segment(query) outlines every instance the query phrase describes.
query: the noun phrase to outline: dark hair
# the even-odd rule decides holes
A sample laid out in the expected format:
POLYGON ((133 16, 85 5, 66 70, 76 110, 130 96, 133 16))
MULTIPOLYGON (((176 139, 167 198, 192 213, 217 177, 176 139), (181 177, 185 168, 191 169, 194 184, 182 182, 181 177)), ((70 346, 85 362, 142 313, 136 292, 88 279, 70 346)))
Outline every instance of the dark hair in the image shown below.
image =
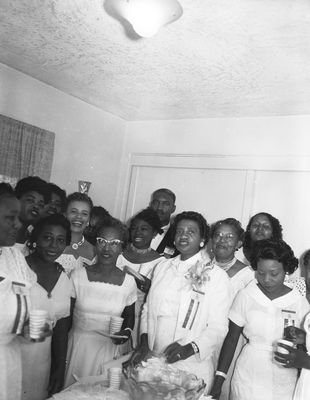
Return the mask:
POLYGON ((27 243, 27 246, 32 250, 34 250, 33 243, 35 243, 37 240, 40 234, 44 228, 45 227, 49 225, 52 226, 59 226, 63 227, 66 231, 66 243, 67 247, 70 244, 71 240, 71 230, 70 223, 67 218, 62 215, 63 214, 55 213, 57 214, 52 214, 39 220, 32 230, 30 237, 27 243))
POLYGON ((309 250, 304 254, 303 259, 303 263, 306 268, 307 268, 310 262, 310 250, 309 250))
POLYGON ((3 197, 16 197, 14 193, 14 191, 12 187, 9 183, 1 182, 0 185, 0 198, 3 197))
POLYGON ((148 207, 137 214, 131 219, 129 231, 130 229, 130 232, 134 221, 137 220, 141 220, 147 222, 152 228, 154 232, 161 233, 162 231, 161 227, 161 223, 158 214, 150 207, 148 207))
POLYGON ((281 240, 267 239, 263 239, 263 240, 256 242, 253 249, 250 259, 251 265, 253 270, 257 271, 257 265, 260 259, 265 260, 275 260, 283 264, 283 270, 288 274, 292 274, 298 267, 298 259, 294 255, 294 253, 290 246, 284 241, 280 239, 281 240))
POLYGON ((240 222, 234 218, 225 218, 227 219, 217 221, 217 222, 211 225, 211 230, 210 237, 213 238, 215 231, 222 225, 227 225, 232 226, 235 230, 237 234, 238 238, 238 240, 243 240, 244 230, 242 227, 240 222))
POLYGON ((259 212, 250 218, 249 222, 246 228, 246 230, 244 234, 243 247, 245 249, 250 249, 252 246, 252 240, 250 234, 250 228, 254 218, 259 215, 265 215, 269 220, 271 224, 272 230, 272 234, 271 238, 276 240, 280 240, 283 238, 282 231, 282 227, 279 220, 271 215, 271 214, 264 212, 259 212))
POLYGON ((66 211, 68 207, 71 202, 75 201, 87 203, 90 207, 90 211, 91 211, 93 207, 93 203, 91 199, 87 194, 78 192, 75 192, 71 194, 66 198, 66 204, 65 209, 66 211))
POLYGON ((64 212, 66 203, 66 191, 55 184, 53 183, 48 183, 48 187, 50 191, 51 194, 55 194, 58 196, 59 196, 61 203, 61 211, 64 212))
POLYGON ((95 232, 95 237, 98 237, 99 233, 100 232, 102 228, 112 228, 117 229, 120 233, 122 244, 122 248, 125 249, 127 245, 129 236, 127 226, 119 220, 115 218, 111 217, 109 218, 105 218, 101 219, 96 227, 95 232))
POLYGON ((15 188, 15 194, 18 199, 19 199, 26 193, 31 192, 29 191, 34 191, 42 195, 44 199, 45 204, 49 202, 51 195, 48 185, 46 181, 37 176, 29 176, 24 178, 23 178, 18 181, 15 188))
POLYGON ((93 206, 93 209, 92 207, 90 218, 94 216, 102 218, 111 217, 111 216, 107 210, 104 207, 100 206, 93 206))
POLYGON ((193 221, 197 223, 199 227, 201 237, 204 239, 204 246, 202 247, 205 247, 209 240, 210 236, 210 227, 205 218, 199 213, 192 211, 186 211, 188 212, 183 212, 179 214, 175 217, 174 222, 172 226, 174 237, 175 235, 178 223, 183 220, 189 220, 193 221))
POLYGON ((157 189, 157 190, 153 192, 152 197, 159 192, 162 192, 172 197, 173 200, 173 204, 175 204, 176 200, 176 195, 170 190, 166 188, 160 188, 162 189, 157 189))

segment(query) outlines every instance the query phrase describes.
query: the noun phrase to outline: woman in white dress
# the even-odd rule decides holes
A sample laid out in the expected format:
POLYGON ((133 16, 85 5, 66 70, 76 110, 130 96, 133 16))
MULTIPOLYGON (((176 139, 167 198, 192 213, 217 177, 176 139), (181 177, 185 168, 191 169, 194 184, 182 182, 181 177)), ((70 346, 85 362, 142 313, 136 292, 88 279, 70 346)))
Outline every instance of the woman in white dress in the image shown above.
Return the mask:
POLYGON ((238 293, 229 312, 229 331, 223 344, 216 374, 215 382, 211 392, 212 396, 218 399, 240 335, 242 331, 248 340, 237 360, 231 384, 231 400, 288 400, 292 399, 297 377, 297 370, 289 370, 273 360, 273 348, 276 342, 283 337, 285 328, 289 323, 300 327, 305 316, 309 310, 309 305, 306 299, 300 295, 297 289, 292 289, 284 284, 285 275, 294 273, 298 266, 298 261, 290 247, 283 240, 262 240, 254 247, 251 259, 251 266, 256 272, 257 281, 253 281, 238 293))
POLYGON ((32 253, 25 258, 29 266, 35 273, 37 277, 37 281, 31 289, 30 296, 32 304, 35 309, 45 309, 48 313, 48 317, 53 328, 53 336, 44 342, 32 344, 21 338, 21 346, 23 366, 23 400, 43 400, 61 390, 63 386, 66 363, 70 309, 70 300, 71 286, 69 278, 60 264, 55 261, 62 253, 71 240, 70 222, 62 214, 53 214, 40 220, 34 227, 29 240, 29 246, 32 253), (51 375, 51 367, 52 353, 54 363, 51 375))
POLYGON ((120 270, 116 265, 117 258, 126 246, 128 239, 127 227, 114 217, 104 221, 98 228, 96 250, 99 261, 85 268, 74 270, 71 277, 73 286, 72 295, 74 299, 73 320, 73 325, 69 334, 68 357, 68 364, 65 381, 65 387, 74 382, 73 374, 82 377, 94 375, 99 375, 103 373, 103 364, 109 361, 119 354, 117 346, 126 342, 130 338, 135 319, 135 303, 137 299, 137 290, 134 278, 120 270), (108 338, 110 320, 110 316, 123 317, 122 329, 116 334, 127 338, 108 338))
POLYGON ((155 269, 151 287, 145 304, 143 308, 141 322, 141 344, 134 354, 131 361, 133 365, 145 359, 151 354, 157 356, 164 355, 167 361, 177 368, 190 372, 205 380, 207 394, 210 389, 214 374, 215 358, 227 332, 228 324, 227 314, 231 303, 231 286, 227 274, 215 265, 211 265, 204 249, 209 239, 210 228, 203 216, 198 213, 189 211, 177 215, 175 219, 175 243, 180 255, 174 258, 165 260, 155 269))
MULTIPOLYGON (((232 287, 233 300, 237 293, 246 286, 251 281, 254 279, 254 272, 251 267, 248 266, 235 258, 235 253, 242 245, 244 231, 240 222, 233 218, 228 218, 216 222, 211 228, 212 249, 214 254, 213 263, 218 266, 228 274, 232 287)), ((237 347, 225 381, 223 385, 220 400, 229 400, 230 385, 236 359, 246 342, 246 340, 243 335, 240 335, 237 347)))
MULTIPOLYGON (((24 334, 29 341, 29 325, 27 329, 28 312, 31 307, 29 296, 30 287, 36 282, 36 275, 28 266, 24 257, 14 246, 18 231, 21 226, 19 218, 20 210, 20 206, 19 202, 13 193, 13 189, 8 184, 0 183, 0 305, 1 303, 0 319, 0 399, 11 400, 20 400, 22 392, 21 390, 22 380, 22 364, 19 339, 17 335, 24 334)), ((43 334, 42 339, 52 333, 50 331, 43 334)))
POLYGON ((85 239, 83 233, 89 223, 91 211, 93 206, 93 203, 90 197, 86 194, 78 192, 74 192, 67 197, 66 204, 65 214, 71 225, 71 242, 57 261, 59 262, 70 276, 73 270, 77 268, 82 268, 84 264, 90 265, 96 261, 95 247, 85 239))
MULTIPOLYGON (((142 307, 146 299, 154 269, 161 261, 165 260, 165 257, 160 256, 157 252, 151 249, 151 241, 161 229, 160 224, 160 220, 156 212, 150 208, 147 208, 139 213, 133 218, 132 218, 129 230, 131 240, 126 247, 123 253, 117 258, 117 266, 121 269, 127 271, 126 267, 130 267, 134 271, 139 273, 145 280, 141 280, 135 277, 138 289, 138 298, 136 303, 135 318, 135 325, 132 336, 133 340, 133 348, 136 348, 138 344, 140 320, 141 318, 142 307)), ((127 351, 131 349, 128 345, 127 351)))
POLYGON ((310 350, 310 312, 305 319, 304 326, 304 331, 292 326, 287 327, 285 331, 285 337, 293 342, 296 346, 292 347, 283 344, 279 344, 287 350, 287 354, 283 354, 275 351, 275 360, 280 363, 284 364, 285 368, 301 369, 301 373, 296 386, 293 400, 305 400, 310 398, 310 390, 309 386, 310 374, 310 358, 309 354, 310 350), (295 348, 298 345, 305 345, 307 349, 299 348, 301 347, 295 348))
POLYGON ((270 214, 265 212, 260 212, 251 217, 245 231, 243 243, 243 252, 246 259, 250 262, 251 254, 256 243, 261 240, 266 239, 272 239, 276 240, 281 239, 282 241, 282 227, 279 220, 270 214))

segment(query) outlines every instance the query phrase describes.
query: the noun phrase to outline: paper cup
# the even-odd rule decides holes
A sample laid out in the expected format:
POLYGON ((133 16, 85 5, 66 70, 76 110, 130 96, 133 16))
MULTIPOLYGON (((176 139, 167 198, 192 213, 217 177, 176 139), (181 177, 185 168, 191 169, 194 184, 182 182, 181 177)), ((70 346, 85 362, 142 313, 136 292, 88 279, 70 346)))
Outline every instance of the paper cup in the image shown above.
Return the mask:
POLYGON ((283 339, 279 340, 278 339, 277 344, 276 351, 282 354, 289 354, 289 351, 286 349, 278 345, 279 343, 289 346, 293 347, 293 342, 283 339))
POLYGON ((45 324, 48 315, 47 311, 43 310, 33 310, 29 312, 30 320, 29 326, 30 330, 30 336, 32 339, 36 339, 40 338, 40 335, 45 324))
POLYGON ((123 322, 123 318, 121 317, 112 316, 110 319, 110 326, 109 330, 110 334, 114 334, 115 332, 119 332, 121 329, 123 322))
POLYGON ((149 265, 142 264, 139 270, 139 273, 144 276, 147 277, 148 277, 148 273, 149 275, 152 270, 152 267, 149 265))
POLYGON ((109 368, 108 371, 109 387, 118 390, 120 386, 122 375, 122 369, 117 367, 111 367, 113 368, 109 368))

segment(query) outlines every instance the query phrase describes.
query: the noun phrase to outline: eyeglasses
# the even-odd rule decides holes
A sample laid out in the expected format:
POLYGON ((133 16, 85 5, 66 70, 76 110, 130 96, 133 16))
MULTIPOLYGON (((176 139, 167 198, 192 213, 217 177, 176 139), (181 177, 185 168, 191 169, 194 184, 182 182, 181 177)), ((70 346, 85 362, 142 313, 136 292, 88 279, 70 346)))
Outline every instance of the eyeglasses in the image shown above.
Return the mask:
POLYGON ((225 233, 219 232, 215 232, 212 239, 214 240, 218 240, 222 239, 231 240, 235 238, 235 237, 236 236, 231 233, 223 234, 225 233))
POLYGON ((122 243, 123 243, 123 241, 116 239, 108 240, 104 238, 100 237, 97 237, 96 239, 98 246, 102 246, 101 247, 109 245, 113 248, 117 248, 118 245, 122 243))

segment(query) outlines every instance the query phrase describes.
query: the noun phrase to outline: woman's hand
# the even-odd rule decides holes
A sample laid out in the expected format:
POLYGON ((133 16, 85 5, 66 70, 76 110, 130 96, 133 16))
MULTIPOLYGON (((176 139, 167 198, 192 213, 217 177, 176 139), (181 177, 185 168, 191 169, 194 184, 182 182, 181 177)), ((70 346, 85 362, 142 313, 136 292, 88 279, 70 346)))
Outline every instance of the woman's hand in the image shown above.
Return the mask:
POLYGON ((115 345, 120 345, 125 343, 130 339, 131 335, 131 331, 129 330, 121 330, 118 332, 116 332, 112 335, 119 336, 125 336, 128 338, 124 338, 120 337, 121 338, 112 337, 112 340, 115 345))
POLYGON ((29 319, 24 326, 23 329, 22 336, 27 340, 33 342, 41 342, 45 341, 46 338, 52 336, 53 332, 50 328, 49 324, 45 323, 40 334, 40 338, 36 339, 34 339, 30 337, 30 334, 29 319))
POLYGON ((214 381, 213 386, 210 393, 210 397, 211 395, 213 399, 220 399, 222 386, 224 381, 224 378, 219 376, 216 376, 214 381))
POLYGON ((144 279, 144 281, 140 280, 136 278, 135 279, 138 289, 147 294, 150 288, 151 284, 151 280, 142 275, 144 279))
POLYGON ((58 362, 56 370, 53 373, 50 379, 49 385, 48 388, 48 394, 49 396, 53 396, 54 394, 58 393, 62 390, 64 382, 64 378, 66 366, 66 360, 62 359, 58 361, 58 362))
POLYGON ((184 346, 181 345, 177 342, 175 342, 170 345, 164 350, 164 356, 166 357, 167 363, 174 363, 178 361, 187 359, 188 358, 194 354, 193 348, 192 348, 191 344, 188 344, 184 346))
POLYGON ((149 352, 148 342, 141 342, 140 346, 136 350, 133 355, 131 359, 129 364, 133 367, 140 363, 140 362, 145 360, 149 352))
POLYGON ((278 346, 280 346, 287 350, 290 353, 286 354, 283 354, 276 351, 274 357, 275 360, 280 363, 283 364, 284 367, 289 368, 301 368, 310 369, 310 358, 307 353, 299 349, 296 349, 290 346, 284 345, 286 344, 279 343, 278 346))
POLYGON ((289 326, 284 329, 284 338, 293 341, 294 344, 304 344, 305 342, 306 335, 305 331, 302 330, 293 326, 289 326))

